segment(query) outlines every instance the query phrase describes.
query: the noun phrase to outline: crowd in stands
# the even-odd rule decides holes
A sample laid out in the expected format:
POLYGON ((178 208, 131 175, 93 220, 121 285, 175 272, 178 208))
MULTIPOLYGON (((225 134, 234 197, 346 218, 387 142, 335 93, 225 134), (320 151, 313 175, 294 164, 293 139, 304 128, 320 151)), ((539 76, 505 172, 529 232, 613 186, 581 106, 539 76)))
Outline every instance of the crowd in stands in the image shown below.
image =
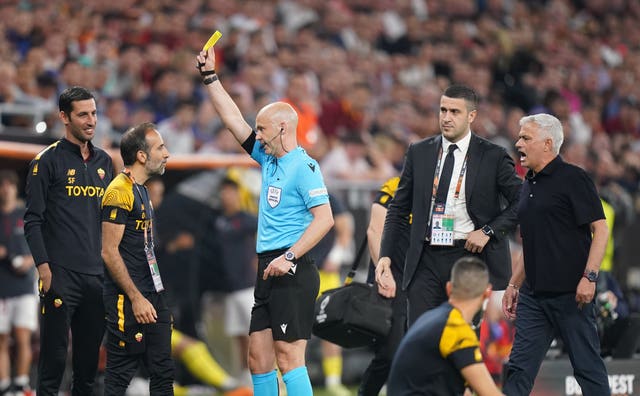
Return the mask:
MULTIPOLYGON (((97 146, 117 148, 120 136, 131 126, 146 121, 155 122, 172 154, 241 152, 207 100, 193 57, 216 29, 224 34, 216 46, 218 75, 252 126, 258 109, 275 99, 289 102, 299 113, 298 141, 320 162, 329 186, 339 180, 384 180, 400 172, 406 147, 414 141, 439 133, 438 118, 440 93, 453 82, 472 86, 481 96, 480 112, 473 126, 474 132, 506 147, 513 155, 520 117, 542 111, 558 116, 565 129, 564 159, 587 169, 615 216, 614 239, 620 242, 640 207, 640 24, 640 2, 633 0, 221 0, 84 0, 80 6, 69 0, 12 0, 0 2, 0 104, 25 104, 52 116, 45 118, 56 137, 64 131, 56 118, 58 94, 68 86, 81 85, 96 93, 99 116, 97 146)), ((625 292, 640 291, 640 278, 618 274, 625 292)), ((2 124, 20 126, 23 121, 19 116, 3 116, 2 124)), ((630 295, 629 308, 640 311, 640 298, 630 295)), ((614 264, 607 269, 616 273, 614 264)))
POLYGON ((224 37, 218 45, 220 74, 245 112, 251 114, 267 101, 281 99, 293 104, 301 115, 300 142, 318 158, 344 156, 340 138, 355 133, 368 148, 354 154, 367 157, 369 169, 335 177, 383 178, 401 165, 403 149, 408 142, 436 133, 439 92, 452 81, 472 85, 484 98, 475 132, 513 147, 516 120, 524 113, 545 110, 563 120, 569 137, 566 151, 578 156, 605 151, 620 159, 616 170, 632 185, 639 163, 633 147, 640 127, 637 85, 639 56, 636 21, 640 6, 634 1, 572 0, 524 1, 499 0, 331 1, 133 1, 88 2, 77 8, 67 1, 5 1, 1 7, 4 34, 0 41, 2 87, 0 97, 3 103, 23 103, 54 111, 57 93, 69 85, 83 84, 99 93, 101 144, 115 146, 128 126, 149 118, 158 123, 172 153, 221 152, 238 149, 225 143, 220 121, 205 100, 191 56, 216 28, 224 37))
POLYGON ((99 142, 104 146, 116 145, 127 126, 149 119, 159 124, 172 153, 229 152, 219 119, 203 97, 203 89, 192 56, 216 29, 224 33, 217 47, 219 73, 244 113, 252 114, 268 101, 285 100, 300 112, 300 141, 317 159, 356 156, 367 158, 368 169, 337 177, 383 178, 400 167, 405 144, 437 132, 438 101, 441 90, 452 82, 468 84, 482 95, 482 108, 473 131, 513 149, 516 120, 525 113, 548 111, 562 120, 568 135, 566 150, 576 162, 607 152, 618 160, 614 169, 632 194, 639 163, 635 140, 640 132, 639 79, 640 48, 637 41, 640 4, 634 1, 572 0, 523 1, 502 0, 306 1, 153 1, 147 0, 89 1, 76 8, 67 1, 22 0, 0 4, 1 27, 0 100, 4 103, 24 103, 54 112, 58 93, 68 85, 83 84, 98 93, 101 121, 99 142), (343 138, 367 149, 344 154, 343 138))

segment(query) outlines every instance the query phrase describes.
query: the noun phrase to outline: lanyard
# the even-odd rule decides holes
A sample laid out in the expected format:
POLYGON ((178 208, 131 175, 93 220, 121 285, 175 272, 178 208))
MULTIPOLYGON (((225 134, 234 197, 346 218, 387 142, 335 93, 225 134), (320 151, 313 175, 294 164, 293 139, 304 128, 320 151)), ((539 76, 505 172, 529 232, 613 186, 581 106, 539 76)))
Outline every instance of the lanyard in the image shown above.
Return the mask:
MULTIPOLYGON (((430 206, 428 223, 427 225, 429 228, 431 221, 431 215, 433 211, 437 191, 439 184, 440 170, 442 165, 443 147, 442 145, 440 146, 438 160, 435 171, 433 182, 431 202, 430 206)), ((464 159, 460 173, 458 178, 454 195, 454 199, 458 199, 460 194, 463 179, 466 172, 467 163, 468 157, 468 151, 464 159)))
MULTIPOLYGON (((141 208, 143 215, 143 221, 145 217, 148 219, 148 226, 144 228, 144 242, 145 248, 149 247, 153 248, 154 244, 153 241, 152 212, 152 206, 151 202, 147 198, 148 206, 149 204, 148 212, 145 208, 144 199, 141 192, 139 185, 134 182, 136 189, 141 200, 141 208), (149 230, 149 237, 147 231, 147 230, 149 230)), ((146 192, 146 187, 142 186, 144 187, 146 192)))
MULTIPOLYGON (((153 209, 151 201, 147 199, 148 205, 148 211, 145 207, 145 201, 141 191, 140 186, 136 183, 135 179, 127 169, 122 172, 131 179, 140 199, 143 220, 148 219, 148 226, 143 227, 144 237, 144 245, 146 250, 149 247, 153 248, 154 244, 152 223, 153 209), (147 231, 147 230, 149 230, 149 235, 147 231)), ((146 187, 142 186, 145 190, 146 192, 146 187)), ((148 192, 146 193, 147 197, 148 197, 148 192)))
POLYGON ((141 201, 142 221, 147 222, 145 227, 143 225, 144 237, 144 249, 147 261, 155 289, 158 293, 164 290, 164 289, 154 251, 153 230, 152 224, 153 210, 152 204, 149 198, 148 192, 145 186, 142 186, 145 190, 147 198, 147 208, 145 208, 145 200, 139 185, 136 183, 134 178, 126 168, 124 173, 134 182, 135 189, 139 196, 141 201), (149 235, 147 232, 149 229, 149 235))

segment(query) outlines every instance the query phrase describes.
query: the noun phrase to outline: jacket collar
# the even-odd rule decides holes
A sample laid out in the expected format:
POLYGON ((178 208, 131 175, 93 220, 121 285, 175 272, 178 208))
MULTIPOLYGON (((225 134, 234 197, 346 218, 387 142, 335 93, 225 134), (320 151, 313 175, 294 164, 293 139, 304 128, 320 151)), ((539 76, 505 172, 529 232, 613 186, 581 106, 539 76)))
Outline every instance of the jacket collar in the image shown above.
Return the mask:
MULTIPOLYGON (((71 142, 65 138, 61 138, 63 139, 60 139, 60 146, 64 149, 68 151, 72 152, 83 158, 81 153, 80 146, 76 144, 71 142)), ((90 154, 88 158, 86 159, 88 160, 94 157, 95 153, 94 145, 93 145, 91 141, 89 141, 88 146, 90 154)))

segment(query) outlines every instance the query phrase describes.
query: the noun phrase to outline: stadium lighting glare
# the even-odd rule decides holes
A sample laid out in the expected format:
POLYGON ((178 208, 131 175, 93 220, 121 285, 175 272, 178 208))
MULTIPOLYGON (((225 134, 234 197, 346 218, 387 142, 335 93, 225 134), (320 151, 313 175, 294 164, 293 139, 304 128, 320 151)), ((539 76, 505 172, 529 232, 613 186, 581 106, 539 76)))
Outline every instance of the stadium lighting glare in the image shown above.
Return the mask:
POLYGON ((47 129, 47 125, 46 122, 42 121, 41 121, 36 124, 35 129, 36 133, 40 134, 44 133, 47 129))

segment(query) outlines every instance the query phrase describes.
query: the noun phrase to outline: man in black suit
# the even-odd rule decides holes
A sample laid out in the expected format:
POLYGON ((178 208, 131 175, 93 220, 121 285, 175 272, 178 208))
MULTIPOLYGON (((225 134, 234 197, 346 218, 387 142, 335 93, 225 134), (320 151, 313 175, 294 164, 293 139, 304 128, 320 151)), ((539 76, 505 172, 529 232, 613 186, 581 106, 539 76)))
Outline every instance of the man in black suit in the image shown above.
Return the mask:
POLYGON ((376 268, 376 279, 381 294, 390 297, 395 295, 396 286, 390 271, 392 253, 403 233, 410 232, 410 244, 406 255, 402 288, 407 291, 408 305, 408 322, 410 326, 423 312, 438 306, 447 299, 445 288, 454 262, 464 255, 476 255, 488 264, 490 272, 490 282, 496 290, 505 289, 510 278, 511 266, 507 235, 515 229, 517 221, 517 204, 522 181, 516 174, 513 160, 503 148, 472 133, 470 127, 477 114, 478 98, 473 89, 460 85, 451 85, 441 97, 439 119, 441 134, 412 144, 407 151, 404 166, 396 195, 389 207, 382 237, 380 258, 376 268), (410 226, 408 220, 410 213, 413 219, 410 226))

